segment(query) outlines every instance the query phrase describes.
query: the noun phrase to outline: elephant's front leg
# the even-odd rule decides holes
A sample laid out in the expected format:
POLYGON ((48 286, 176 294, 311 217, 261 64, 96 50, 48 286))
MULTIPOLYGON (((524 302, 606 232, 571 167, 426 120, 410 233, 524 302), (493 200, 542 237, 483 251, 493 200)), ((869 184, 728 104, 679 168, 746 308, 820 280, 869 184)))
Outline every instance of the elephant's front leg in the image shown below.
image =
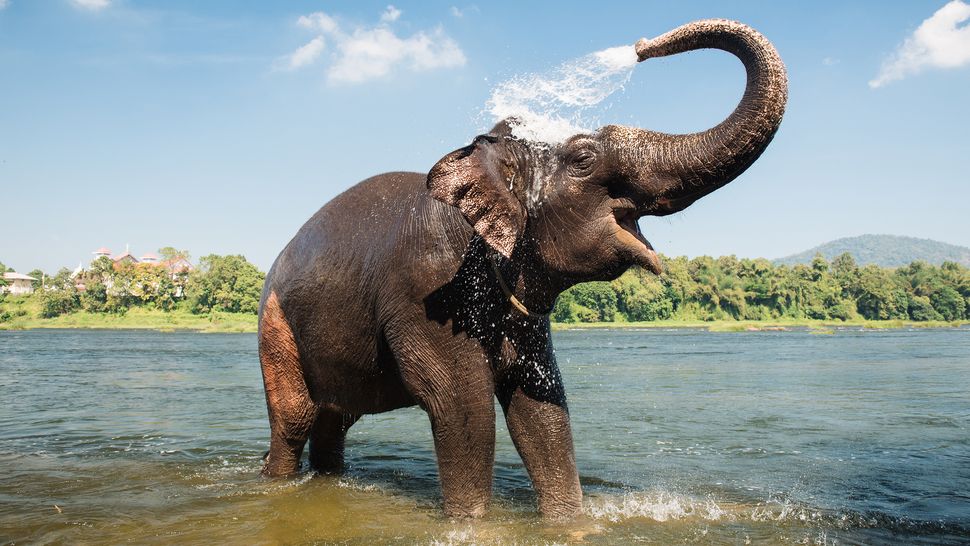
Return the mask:
POLYGON ((478 517, 485 514, 491 497, 495 441, 494 378, 487 359, 478 344, 467 338, 443 334, 427 326, 427 330, 405 339, 394 337, 388 339, 400 363, 402 379, 409 390, 428 414, 431 423, 446 515, 456 517, 478 517))
POLYGON ((505 413, 507 425, 512 439, 524 463, 537 492, 539 512, 546 518, 559 519, 571 518, 579 514, 582 508, 582 493, 577 470, 569 417, 560 376, 554 362, 545 364, 552 366, 543 374, 516 374, 524 377, 508 379, 499 391, 499 398, 505 413))
MULTIPOLYGON (((492 391, 485 392, 473 387, 470 392, 450 392, 447 396, 437 399, 427 408, 431 422, 446 515, 455 517, 478 517, 485 514, 491 497, 494 459, 495 431, 495 411, 492 391)), ((463 390, 467 386, 459 385, 456 390, 463 390)))

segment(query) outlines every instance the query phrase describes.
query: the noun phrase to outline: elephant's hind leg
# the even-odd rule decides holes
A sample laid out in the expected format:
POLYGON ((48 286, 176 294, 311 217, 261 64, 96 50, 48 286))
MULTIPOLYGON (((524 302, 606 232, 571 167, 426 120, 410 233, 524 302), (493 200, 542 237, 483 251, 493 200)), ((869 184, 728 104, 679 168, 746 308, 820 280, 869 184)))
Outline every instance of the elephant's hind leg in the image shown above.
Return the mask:
POLYGON ((346 434, 349 428, 360 418, 356 415, 322 409, 317 416, 310 433, 309 459, 311 468, 322 473, 338 473, 343 470, 344 462, 344 449, 346 434))
POLYGON ((295 339, 281 309, 275 292, 271 292, 264 306, 259 325, 259 353, 266 396, 271 432, 271 445, 261 473, 267 476, 284 476, 293 474, 299 471, 301 455, 317 413, 317 408, 310 396, 303 375, 295 339))

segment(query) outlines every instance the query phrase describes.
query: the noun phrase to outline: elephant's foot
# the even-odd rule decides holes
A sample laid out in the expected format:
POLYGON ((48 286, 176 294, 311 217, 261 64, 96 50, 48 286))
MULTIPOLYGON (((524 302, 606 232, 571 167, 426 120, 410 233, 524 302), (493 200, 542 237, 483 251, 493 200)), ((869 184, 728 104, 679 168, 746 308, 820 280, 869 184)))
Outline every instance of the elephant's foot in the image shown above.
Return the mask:
POLYGON ((293 476, 300 472, 300 461, 305 441, 289 441, 272 439, 271 444, 271 448, 264 458, 264 462, 261 474, 266 477, 276 478, 293 476))
POLYGON ((489 503, 487 498, 485 499, 477 498, 479 499, 446 499, 443 508, 445 515, 451 518, 482 518, 487 512, 489 503))
POLYGON ((342 452, 338 453, 330 452, 321 453, 318 451, 313 451, 312 444, 309 456, 309 465, 312 470, 320 474, 339 474, 343 472, 345 468, 344 458, 342 452))
POLYGON ((543 519, 551 522, 571 521, 580 516, 582 512, 582 499, 580 494, 567 499, 563 499, 549 500, 540 498, 539 509, 543 519))

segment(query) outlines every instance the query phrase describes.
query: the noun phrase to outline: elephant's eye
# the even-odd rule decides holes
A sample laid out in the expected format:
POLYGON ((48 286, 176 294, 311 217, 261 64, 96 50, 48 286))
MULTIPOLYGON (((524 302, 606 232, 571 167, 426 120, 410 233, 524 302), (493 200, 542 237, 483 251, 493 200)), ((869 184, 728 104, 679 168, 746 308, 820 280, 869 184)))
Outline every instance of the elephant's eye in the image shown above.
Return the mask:
POLYGON ((568 169, 570 176, 586 176, 591 172, 596 158, 595 153, 588 149, 584 149, 576 152, 569 157, 568 169))

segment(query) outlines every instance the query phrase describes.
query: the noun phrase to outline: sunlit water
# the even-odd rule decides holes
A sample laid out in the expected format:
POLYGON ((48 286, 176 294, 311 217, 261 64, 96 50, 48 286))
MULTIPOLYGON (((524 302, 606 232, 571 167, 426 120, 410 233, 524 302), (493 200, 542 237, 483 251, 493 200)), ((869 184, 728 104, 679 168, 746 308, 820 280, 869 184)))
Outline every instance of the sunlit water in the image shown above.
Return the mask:
POLYGON ((970 328, 945 330, 839 331, 833 336, 805 332, 715 333, 693 330, 556 331, 557 352, 569 394, 578 462, 586 495, 584 516, 568 524, 545 524, 537 517, 527 476, 502 424, 499 429, 493 508, 483 521, 452 521, 442 516, 428 420, 419 409, 362 418, 348 436, 348 473, 342 478, 305 475, 287 481, 259 478, 260 457, 267 447, 268 428, 253 335, 53 331, 0 332, 0 542, 63 543, 348 543, 352 544, 629 543, 968 543, 970 533, 970 328))

